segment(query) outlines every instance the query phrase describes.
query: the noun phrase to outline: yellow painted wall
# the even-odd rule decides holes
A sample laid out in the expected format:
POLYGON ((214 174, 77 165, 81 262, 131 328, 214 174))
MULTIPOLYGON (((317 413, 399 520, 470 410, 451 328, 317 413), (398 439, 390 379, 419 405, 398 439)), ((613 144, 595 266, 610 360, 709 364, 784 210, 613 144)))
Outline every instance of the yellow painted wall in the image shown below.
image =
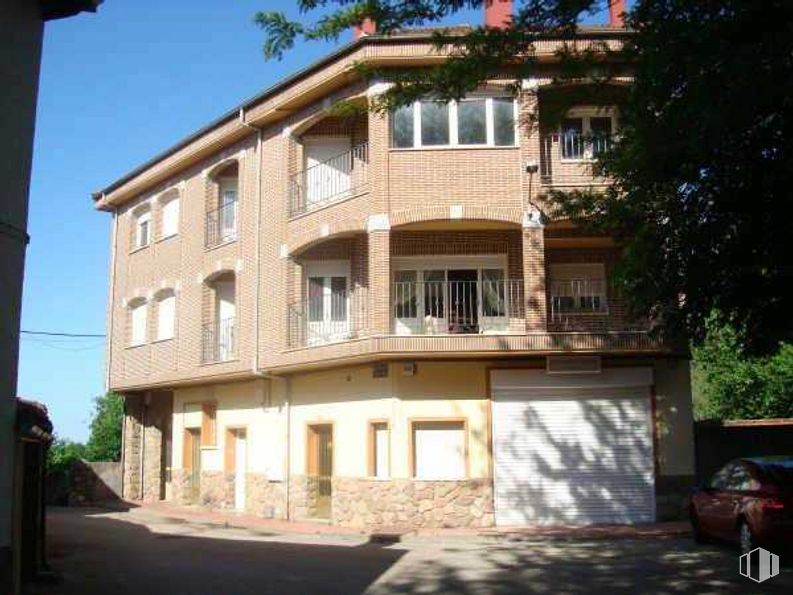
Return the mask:
POLYGON ((390 463, 392 478, 409 478, 410 420, 415 419, 467 418, 468 424, 468 461, 470 477, 489 477, 488 432, 488 403, 486 397, 486 375, 484 363, 418 363, 416 376, 403 376, 401 363, 390 364, 387 378, 373 378, 371 365, 303 375, 291 379, 291 471, 295 474, 305 474, 307 457, 306 450, 308 426, 313 423, 332 422, 334 427, 334 475, 350 477, 366 477, 368 470, 368 427, 371 420, 388 420, 391 431, 390 463))
POLYGON ((201 427, 201 402, 214 400, 217 404, 216 446, 202 448, 202 471, 221 471, 223 467, 226 427, 247 428, 248 472, 265 474, 271 480, 283 479, 285 469, 283 401, 275 398, 268 379, 256 381, 177 389, 174 394, 173 442, 173 468, 182 468, 183 436, 185 427, 201 427))
MULTIPOLYGON (((410 421, 420 419, 467 419, 468 475, 473 478, 490 477, 490 408, 487 392, 487 368, 485 362, 418 362, 415 376, 404 375, 402 363, 391 363, 386 378, 373 378, 371 365, 303 374, 286 379, 278 379, 179 389, 174 394, 173 468, 181 468, 183 431, 185 427, 201 427, 200 403, 211 399, 217 403, 217 446, 202 449, 202 469, 209 471, 222 471, 225 427, 247 427, 249 472, 264 473, 271 480, 284 479, 287 465, 287 434, 291 450, 288 464, 292 474, 306 474, 308 425, 316 423, 332 423, 334 428, 334 475, 344 477, 366 477, 368 473, 369 423, 374 420, 387 420, 391 431, 390 458, 391 478, 410 477, 410 421)), ((688 475, 694 472, 693 434, 687 360, 655 360, 653 366, 659 423, 658 442, 662 475, 688 475)))

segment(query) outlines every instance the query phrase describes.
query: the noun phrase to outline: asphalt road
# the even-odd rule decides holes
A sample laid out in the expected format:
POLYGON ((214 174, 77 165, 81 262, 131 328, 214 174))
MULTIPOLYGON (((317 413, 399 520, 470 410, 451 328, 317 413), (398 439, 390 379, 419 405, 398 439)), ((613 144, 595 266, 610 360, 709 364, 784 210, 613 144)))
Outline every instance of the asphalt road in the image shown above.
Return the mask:
POLYGON ((492 594, 535 593, 745 593, 766 592, 793 593, 793 568, 784 557, 781 574, 759 585, 739 575, 737 552, 728 546, 698 546, 685 538, 609 539, 591 540, 485 539, 476 537, 416 538, 393 544, 371 543, 363 536, 329 536, 269 533, 260 529, 227 528, 207 523, 186 521, 135 509, 123 513, 80 509, 51 509, 49 516, 49 562, 60 578, 54 582, 43 582, 28 587, 26 595, 162 594, 167 595, 333 595, 415 593, 492 594))

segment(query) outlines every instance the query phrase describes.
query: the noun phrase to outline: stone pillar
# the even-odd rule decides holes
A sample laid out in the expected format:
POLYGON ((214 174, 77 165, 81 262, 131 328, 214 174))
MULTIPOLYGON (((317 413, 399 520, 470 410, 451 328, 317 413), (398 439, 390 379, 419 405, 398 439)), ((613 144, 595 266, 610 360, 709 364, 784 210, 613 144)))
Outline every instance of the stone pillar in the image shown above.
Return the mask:
POLYGON ((164 495, 163 475, 165 463, 164 432, 170 428, 170 417, 172 413, 172 392, 155 392, 125 396, 124 438, 123 451, 123 497, 132 500, 159 501, 164 495))
POLYGON ((538 213, 532 215, 527 213, 524 223, 522 237, 522 250, 526 330, 528 333, 547 332, 547 316, 546 293, 544 236, 544 228, 540 222, 538 213))
POLYGON ((140 473, 140 464, 142 429, 143 396, 139 394, 124 395, 124 425, 122 451, 122 472, 123 482, 122 486, 123 498, 131 500, 139 500, 141 496, 140 473))
POLYGON ((371 215, 369 222, 368 247, 368 261, 369 311, 368 316, 371 334, 391 334, 390 259, 390 228, 387 215, 371 215))

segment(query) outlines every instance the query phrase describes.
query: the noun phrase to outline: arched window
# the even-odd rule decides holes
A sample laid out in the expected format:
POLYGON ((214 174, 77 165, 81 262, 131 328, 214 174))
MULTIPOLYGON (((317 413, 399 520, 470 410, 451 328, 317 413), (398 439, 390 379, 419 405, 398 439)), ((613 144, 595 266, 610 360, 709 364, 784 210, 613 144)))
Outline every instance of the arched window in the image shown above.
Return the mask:
POLYGON ((178 234, 179 225, 180 203, 178 191, 172 191, 167 193, 160 199, 161 213, 160 239, 164 239, 178 234))
POLYGON ((230 271, 225 271, 214 276, 206 281, 206 286, 209 291, 205 295, 204 311, 206 321, 203 328, 203 362, 224 361, 236 358, 237 352, 236 288, 236 275, 230 271))
POLYGON ((151 208, 147 205, 143 205, 133 211, 134 230, 133 228, 133 250, 147 246, 150 242, 151 238, 151 208))
POLYGON ((174 338, 175 332, 176 308, 176 296, 173 290, 169 289, 159 291, 156 297, 157 313, 157 329, 156 340, 160 341, 174 338))
POLYGON ((147 304, 145 299, 138 298, 129 303, 130 315, 130 346, 144 345, 147 341, 147 304))
POLYGON ((207 248, 235 240, 237 235, 237 206, 239 186, 239 168, 238 163, 234 161, 213 175, 214 184, 216 189, 216 203, 210 206, 207 214, 205 243, 207 248))

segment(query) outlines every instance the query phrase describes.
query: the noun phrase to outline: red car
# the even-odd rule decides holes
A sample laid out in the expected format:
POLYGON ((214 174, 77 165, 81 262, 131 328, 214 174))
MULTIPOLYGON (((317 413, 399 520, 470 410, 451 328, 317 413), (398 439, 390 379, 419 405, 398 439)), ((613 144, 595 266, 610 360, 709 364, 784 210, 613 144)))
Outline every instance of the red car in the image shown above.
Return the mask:
POLYGON ((742 552, 750 551, 759 545, 788 545, 793 543, 793 456, 769 456, 732 460, 692 494, 690 508, 690 516, 695 539, 700 543, 712 538, 739 542, 742 552))

